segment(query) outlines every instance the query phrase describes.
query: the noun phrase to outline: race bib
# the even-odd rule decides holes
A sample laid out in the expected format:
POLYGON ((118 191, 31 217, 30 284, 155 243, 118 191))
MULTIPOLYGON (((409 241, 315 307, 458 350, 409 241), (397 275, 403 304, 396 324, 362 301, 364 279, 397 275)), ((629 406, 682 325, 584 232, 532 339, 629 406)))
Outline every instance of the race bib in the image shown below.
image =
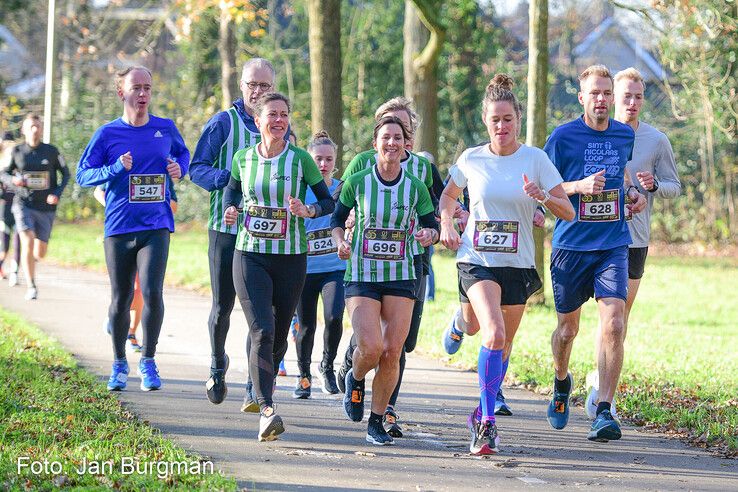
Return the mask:
POLYGON ((363 255, 365 259, 391 261, 400 261, 405 259, 405 246, 407 234, 405 230, 388 229, 368 228, 364 230, 363 243, 363 255))
POLYGON ((476 221, 474 230, 473 243, 474 249, 481 252, 510 253, 518 253, 518 243, 519 223, 516 221, 476 221))
POLYGON ((166 178, 164 174, 148 174, 144 175, 138 174, 129 175, 129 203, 150 203, 163 202, 165 199, 166 185, 166 178))
POLYGON ((307 232, 307 240, 308 256, 318 256, 337 252, 337 248, 334 244, 332 237, 330 228, 326 228, 307 232))
POLYGON ((49 188, 50 184, 50 177, 48 171, 29 171, 22 173, 25 181, 26 188, 33 190, 45 190, 49 188))
POLYGON ((583 194, 580 196, 579 213, 579 222, 603 222, 616 221, 620 219, 619 197, 620 193, 620 189, 613 189, 609 190, 604 190, 597 194, 583 194))
POLYGON ((262 206, 252 205, 247 208, 244 219, 244 227, 253 237, 267 239, 285 239, 287 230, 287 209, 283 208, 264 207, 262 206))

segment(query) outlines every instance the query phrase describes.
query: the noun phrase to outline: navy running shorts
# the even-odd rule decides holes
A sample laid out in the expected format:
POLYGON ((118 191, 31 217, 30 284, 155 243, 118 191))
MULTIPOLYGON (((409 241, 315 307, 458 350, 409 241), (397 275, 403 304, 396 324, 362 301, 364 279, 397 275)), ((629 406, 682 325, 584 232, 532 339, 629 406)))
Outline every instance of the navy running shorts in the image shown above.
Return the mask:
POLYGON ((618 298, 625 301, 627 297, 628 273, 628 246, 622 246, 608 250, 588 251, 577 251, 553 248, 551 259, 551 273, 556 311, 563 314, 575 311, 591 297, 599 298, 618 298))

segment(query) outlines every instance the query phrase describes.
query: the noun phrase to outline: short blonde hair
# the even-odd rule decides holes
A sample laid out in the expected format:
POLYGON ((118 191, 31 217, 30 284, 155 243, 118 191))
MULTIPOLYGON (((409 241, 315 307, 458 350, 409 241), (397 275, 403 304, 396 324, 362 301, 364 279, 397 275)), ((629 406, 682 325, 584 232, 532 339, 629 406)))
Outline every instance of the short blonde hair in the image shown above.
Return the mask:
POLYGON ((378 121, 384 117, 387 113, 397 111, 405 111, 409 116, 411 124, 411 128, 407 129, 410 133, 415 133, 418 125, 418 116, 412 106, 412 102, 408 99, 402 96, 398 96, 387 101, 378 107, 375 113, 375 121, 378 121))
POLYGON ((635 67, 629 67, 625 69, 618 72, 614 77, 614 82, 618 82, 619 80, 626 79, 641 83, 645 93, 645 82, 642 75, 635 67))
POLYGON ((607 78, 609 78, 612 84, 614 85, 613 77, 612 77, 611 73, 607 67, 603 65, 598 64, 596 65, 592 65, 588 67, 579 75, 578 79, 580 83, 580 89, 583 82, 591 76, 597 76, 607 78))

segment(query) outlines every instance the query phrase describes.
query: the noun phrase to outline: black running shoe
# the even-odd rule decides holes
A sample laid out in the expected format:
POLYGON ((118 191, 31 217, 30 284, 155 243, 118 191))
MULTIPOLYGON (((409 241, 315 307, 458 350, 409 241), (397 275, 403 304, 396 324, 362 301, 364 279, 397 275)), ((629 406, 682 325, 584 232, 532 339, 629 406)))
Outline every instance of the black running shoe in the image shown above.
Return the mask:
POLYGON ((383 424, 384 428, 389 435, 394 438, 403 438, 403 433, 401 427, 397 424, 398 416, 391 407, 388 407, 385 412, 383 416, 383 424))
POLYGON ((470 453, 474 455, 486 455, 495 454, 499 451, 498 446, 499 442, 499 438, 497 433, 496 424, 488 422, 479 422, 474 427, 471 433, 472 434, 472 438, 470 446, 470 453))
POLYGON ((320 372, 320 376, 322 387, 322 392, 328 394, 335 394, 339 393, 339 389, 337 385, 336 376, 335 372, 331 369, 325 369, 325 370, 321 368, 320 372))
POLYGON ((353 369, 350 369, 346 375, 345 380, 345 386, 346 390, 343 401, 345 413, 349 419, 356 422, 360 422, 363 418, 364 410, 364 400, 365 380, 358 381, 353 378, 353 369))
POLYGON ((225 364, 223 369, 215 369, 211 367, 210 372, 210 377, 206 384, 206 393, 210 402, 214 404, 220 404, 225 400, 228 391, 225 379, 225 375, 229 367, 229 359, 227 355, 225 355, 225 364))
POLYGON ((264 407, 260 412, 260 420, 258 440, 259 442, 276 440, 279 435, 284 432, 284 424, 281 418, 275 412, 273 407, 264 407))
POLYGON ((310 398, 311 392, 311 377, 302 377, 298 379, 296 387, 293 393, 293 398, 298 399, 306 399, 310 398))
POLYGON ((387 433, 381 423, 378 424, 371 422, 368 425, 367 430, 366 441, 372 444, 384 446, 385 445, 393 445, 394 441, 392 437, 387 433))

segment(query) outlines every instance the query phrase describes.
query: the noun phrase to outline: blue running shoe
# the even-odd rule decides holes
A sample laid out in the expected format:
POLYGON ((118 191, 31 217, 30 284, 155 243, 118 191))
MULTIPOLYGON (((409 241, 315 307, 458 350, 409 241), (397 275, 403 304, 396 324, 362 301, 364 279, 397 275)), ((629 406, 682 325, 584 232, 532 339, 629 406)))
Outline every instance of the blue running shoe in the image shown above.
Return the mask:
POLYGON ((460 310, 457 310, 454 314, 448 326, 443 335, 442 342, 444 349, 449 355, 454 355, 460 348, 464 337, 464 333, 456 329, 455 322, 457 318, 460 314, 460 310))
MULTIPOLYGON (((556 391, 554 386, 553 398, 548 407, 547 414, 547 419, 550 425, 555 429, 559 430, 565 428, 568 422, 569 414, 569 401, 571 389, 568 393, 565 393, 556 391)), ((570 373, 566 375, 570 384, 570 388, 573 388, 573 379, 570 373)))
POLYGON ((495 408, 494 414, 502 416, 512 416, 513 414, 509 406, 507 405, 501 387, 496 395, 495 408))
POLYGON ((607 442, 611 440, 619 440, 622 436, 620 426, 609 410, 604 410, 599 414, 597 415, 593 423, 587 437, 589 440, 599 442, 607 442))
POLYGON ((161 386, 161 381, 159 375, 157 366, 153 358, 151 359, 143 359, 143 357, 139 363, 139 374, 141 377, 141 382, 140 387, 142 391, 150 391, 159 390, 161 386))
POLYGON ((347 372, 345 379, 345 386, 346 390, 343 401, 345 412, 349 419, 355 422, 359 422, 363 419, 364 409, 364 400, 365 380, 358 381, 353 378, 353 368, 347 372))
POLYGON ((246 413, 260 413, 260 408, 255 393, 253 389, 253 382, 250 380, 248 380, 246 386, 246 394, 242 405, 240 411, 246 413))
POLYGON ((107 384, 107 389, 110 391, 120 391, 126 389, 129 371, 129 367, 127 361, 123 361, 119 362, 114 362, 112 366, 112 371, 107 384))
MULTIPOLYGON (((278 372, 277 371, 277 376, 287 376, 287 373, 285 364, 284 359, 280 362, 278 372)), ((275 383, 276 385, 276 380, 275 383)))

